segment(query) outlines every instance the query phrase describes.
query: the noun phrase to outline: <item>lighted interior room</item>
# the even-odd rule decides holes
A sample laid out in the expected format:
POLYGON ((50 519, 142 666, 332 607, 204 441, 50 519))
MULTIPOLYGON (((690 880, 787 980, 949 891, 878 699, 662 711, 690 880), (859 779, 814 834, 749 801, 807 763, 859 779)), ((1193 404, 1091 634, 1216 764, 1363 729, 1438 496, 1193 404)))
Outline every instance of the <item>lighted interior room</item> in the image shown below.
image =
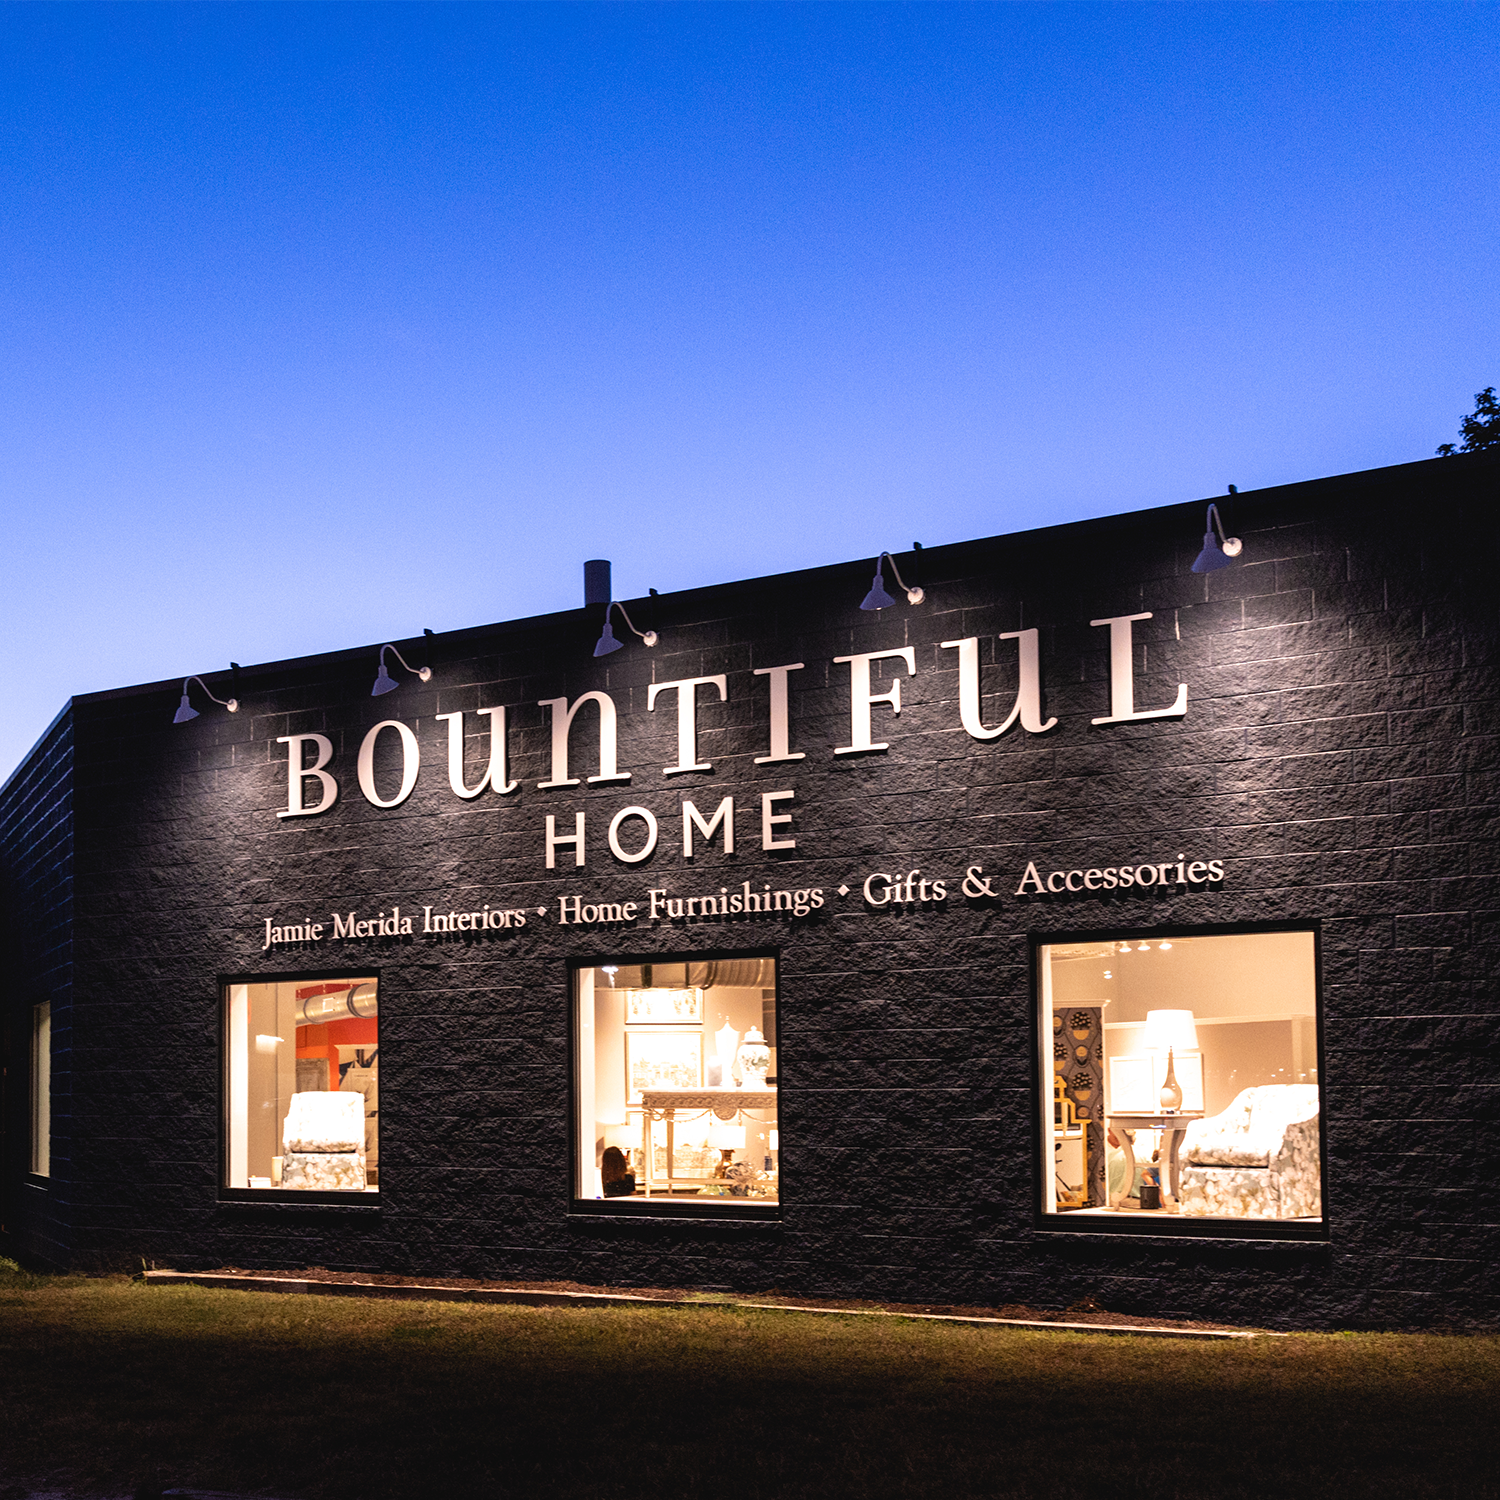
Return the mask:
POLYGON ((767 957, 681 963, 605 964, 576 971, 575 986, 577 1025, 577 1138, 579 1145, 575 1191, 579 1200, 688 1200, 712 1206, 779 1201, 779 1158, 775 960, 767 957))
POLYGON ((1041 999, 1044 1046, 1044 1212, 1314 1221, 1322 1217, 1315 939, 1310 930, 1203 936, 1134 935, 1042 947, 1041 999))
POLYGON ((342 978, 324 981, 230 984, 226 991, 227 1132, 226 1187, 258 1191, 374 1192, 378 1190, 378 984, 373 978, 342 978))

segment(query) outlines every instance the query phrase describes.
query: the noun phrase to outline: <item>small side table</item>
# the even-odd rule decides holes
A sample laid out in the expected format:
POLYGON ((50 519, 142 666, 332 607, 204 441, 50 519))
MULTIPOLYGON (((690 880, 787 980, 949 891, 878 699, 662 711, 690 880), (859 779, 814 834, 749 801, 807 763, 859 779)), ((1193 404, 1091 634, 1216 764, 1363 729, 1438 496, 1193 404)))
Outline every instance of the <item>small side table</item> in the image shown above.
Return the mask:
POLYGON ((1137 1113, 1108 1113, 1107 1127, 1119 1127, 1119 1139, 1126 1158, 1126 1177, 1119 1193, 1110 1197, 1110 1207, 1120 1207, 1131 1192, 1135 1178, 1135 1157, 1130 1132, 1139 1129, 1159 1130, 1163 1133, 1161 1163, 1166 1169, 1162 1176, 1163 1208, 1170 1212, 1177 1212, 1179 1183, 1179 1146, 1189 1124, 1204 1117, 1204 1111, 1176 1111, 1151 1114, 1137 1113))

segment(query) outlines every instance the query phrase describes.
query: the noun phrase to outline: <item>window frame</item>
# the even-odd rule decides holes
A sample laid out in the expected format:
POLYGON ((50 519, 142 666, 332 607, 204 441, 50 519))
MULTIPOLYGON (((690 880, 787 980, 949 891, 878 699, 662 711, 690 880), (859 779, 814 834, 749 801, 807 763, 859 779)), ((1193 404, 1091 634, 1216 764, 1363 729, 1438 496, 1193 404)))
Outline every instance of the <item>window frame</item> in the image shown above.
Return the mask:
POLYGON ((1265 1240, 1325 1242, 1332 1238, 1325 1053, 1323 962, 1321 920, 1313 918, 1304 920, 1227 922, 1210 924, 1134 924, 1124 921, 1106 926, 1028 932, 1030 963, 1032 1129, 1031 1133, 1033 1227, 1038 1233, 1052 1235, 1125 1236, 1204 1240, 1265 1240), (1050 1077, 1052 1035, 1049 1018, 1044 1025, 1042 968, 1044 947, 1081 942, 1239 936, 1293 932, 1311 934, 1313 941, 1314 1030, 1320 1095, 1319 1164, 1323 1216, 1315 1223, 1287 1220, 1255 1220, 1181 1216, 1087 1215, 1046 1211, 1045 1146, 1049 1101, 1043 1099, 1043 1082, 1050 1077))
POLYGON ((658 951, 602 949, 595 954, 576 955, 566 960, 565 975, 568 1023, 569 1069, 567 1151, 568 1214, 619 1219, 661 1218, 690 1219, 699 1223, 778 1222, 783 1217, 785 1170, 778 1173, 778 1198, 772 1203, 743 1199, 705 1199, 674 1202, 664 1198, 595 1199, 579 1197, 581 1146, 578 1123, 581 1085, 580 1030, 577 978, 579 971, 614 963, 622 965, 692 963, 739 959, 770 959, 775 965, 777 1056, 777 1130, 783 1131, 782 1100, 783 1081, 781 1047, 783 950, 779 946, 757 945, 741 948, 718 947, 702 949, 658 951))
MULTIPOLYGON (((230 1082, 229 989, 232 985, 331 982, 352 977, 351 965, 336 968, 306 969, 260 973, 219 974, 217 984, 219 1071, 219 1123, 217 1201, 228 1204, 297 1205, 320 1208, 333 1206, 359 1212, 379 1211, 384 1197, 384 1183, 374 1192, 324 1191, 278 1188, 238 1188, 227 1185, 230 1172, 230 1082)), ((382 1004, 386 996, 386 975, 381 965, 360 965, 353 977, 375 979, 382 1004)))

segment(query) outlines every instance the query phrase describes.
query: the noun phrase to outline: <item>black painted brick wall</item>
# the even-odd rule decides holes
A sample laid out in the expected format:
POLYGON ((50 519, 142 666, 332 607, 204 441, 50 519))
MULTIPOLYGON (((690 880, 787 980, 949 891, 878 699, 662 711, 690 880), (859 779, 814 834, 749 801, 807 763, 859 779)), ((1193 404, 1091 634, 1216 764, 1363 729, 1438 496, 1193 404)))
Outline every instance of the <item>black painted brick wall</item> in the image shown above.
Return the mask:
MULTIPOLYGON (((1500 768, 1492 511, 1500 465, 1478 457, 1441 460, 1239 496, 1226 510, 1246 549, 1237 566, 1202 578, 1188 571, 1203 531, 1202 503, 924 552, 912 565, 928 602, 861 614, 869 562, 638 602, 631 612, 662 639, 594 661, 597 609, 439 637, 432 682, 371 700, 372 648, 247 672, 241 712, 173 726, 174 684, 78 700, 75 1074, 68 1258, 424 1272, 1060 1306, 1089 1291, 1113 1308, 1294 1326, 1495 1324, 1500 1202, 1496 1170, 1500 768), (1038 1230, 1031 938, 1084 928, 1315 920, 1322 930, 1329 1244, 1138 1238, 1038 1230), (569 1216, 569 958, 769 948, 781 953, 780 1049, 785 1212, 776 1225, 569 1216), (378 1207, 323 1208, 219 1202, 219 975, 381 971, 382 1191, 378 1207), (1046 870, 1173 857, 1181 850, 1226 862, 1223 890, 966 903, 905 913, 835 898, 815 918, 664 923, 612 933, 534 921, 521 933, 449 940, 324 943, 298 953, 260 953, 262 923, 420 905, 552 907, 560 891, 625 900, 656 884, 687 895, 749 880, 831 889, 878 869, 954 876, 978 862, 1009 891, 1029 858, 1046 870), (627 784, 549 790, 544 699, 598 687, 615 697, 627 784), (1009 711, 1015 650, 998 633, 1038 625, 1050 732, 975 742, 958 725, 955 637, 982 637, 990 724, 1009 711), (447 789, 444 711, 509 706, 515 794, 462 803, 447 789), (885 755, 834 758, 848 734, 848 671, 833 656, 908 645, 917 651, 900 718, 872 710, 885 755), (397 714, 418 733, 423 776, 403 807, 372 808, 354 786, 354 752, 369 725, 397 714), (1136 631, 1137 705, 1160 706, 1189 683, 1185 720, 1091 727, 1108 709, 1108 635, 1090 619, 1151 609, 1136 631), (344 795, 328 815, 287 821, 283 733, 330 734, 344 795), (649 682, 727 672, 729 702, 700 701, 700 751, 713 773, 663 778, 675 758, 675 704, 644 710, 649 682), (765 750, 765 687, 752 668, 792 662, 794 766, 755 766, 765 750), (741 850, 679 859, 681 798, 707 809, 735 794, 741 850), (632 802, 658 814, 663 842, 648 864, 621 867, 604 845, 609 816, 632 802), (588 812, 588 867, 542 868, 543 818, 588 812), (795 851, 763 855, 758 846, 760 791, 796 788, 795 851)), ((578 724, 573 775, 593 773, 588 723, 578 724)))
POLYGON ((73 712, 70 704, 48 729, 29 756, 0 791, 0 847, 6 852, 0 876, 5 952, 2 1010, 4 1085, 0 1093, 0 1172, 0 1241, 5 1253, 37 1263, 66 1264, 73 1256, 70 1205, 73 1170, 72 1092, 74 1043, 72 999, 73 931, 73 712), (33 1006, 51 1001, 52 1067, 51 1180, 45 1185, 31 1177, 30 1059, 33 1006))

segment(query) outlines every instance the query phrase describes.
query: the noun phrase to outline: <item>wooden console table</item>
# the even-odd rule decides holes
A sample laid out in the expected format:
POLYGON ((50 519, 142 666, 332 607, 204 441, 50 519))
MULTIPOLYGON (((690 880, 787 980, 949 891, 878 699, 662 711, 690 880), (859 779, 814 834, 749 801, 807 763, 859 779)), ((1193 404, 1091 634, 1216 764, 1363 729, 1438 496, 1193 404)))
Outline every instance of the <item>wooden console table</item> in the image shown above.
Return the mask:
POLYGON ((650 1130, 654 1121, 665 1121, 667 1129, 666 1154, 666 1191, 670 1195, 673 1184, 674 1126, 678 1113, 711 1113, 719 1120, 729 1123, 748 1110, 771 1110, 774 1119, 777 1103, 777 1090, 773 1088, 719 1088, 644 1090, 641 1095, 642 1127, 642 1177, 645 1197, 651 1197, 654 1163, 650 1130))

